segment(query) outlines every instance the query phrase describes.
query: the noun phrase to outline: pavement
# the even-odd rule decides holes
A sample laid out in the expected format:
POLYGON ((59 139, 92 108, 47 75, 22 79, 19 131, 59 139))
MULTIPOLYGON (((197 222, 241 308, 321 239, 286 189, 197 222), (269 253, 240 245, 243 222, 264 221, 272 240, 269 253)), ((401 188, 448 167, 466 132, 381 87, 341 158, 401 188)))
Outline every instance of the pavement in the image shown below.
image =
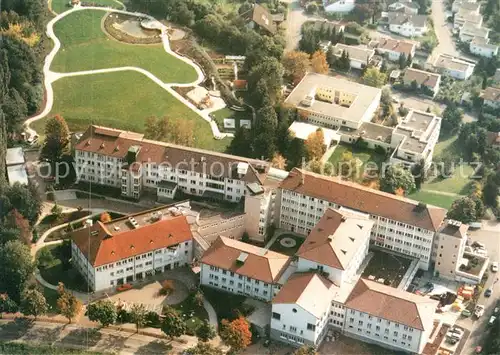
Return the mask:
POLYGON ((136 12, 131 12, 103 7, 89 7, 76 6, 58 15, 46 25, 46 34, 54 42, 54 46, 48 55, 46 56, 43 68, 44 78, 44 84, 46 95, 46 104, 42 111, 38 114, 26 120, 25 124, 27 133, 32 136, 37 133, 29 126, 34 122, 43 118, 49 114, 52 109, 54 102, 54 94, 52 86, 53 82, 62 78, 79 76, 84 75, 93 75, 113 72, 130 71, 136 71, 146 76, 184 104, 203 119, 208 122, 211 128, 213 136, 218 139, 235 136, 231 133, 221 133, 216 124, 210 117, 210 110, 200 110, 186 99, 175 91, 172 87, 189 87, 199 85, 204 79, 204 75, 200 67, 188 58, 182 56, 171 50, 167 33, 167 27, 161 24, 161 38, 165 52, 175 57, 193 67, 197 73, 197 79, 191 83, 165 83, 150 72, 141 68, 131 66, 93 70, 65 73, 52 72, 50 69, 52 62, 61 47, 61 43, 55 34, 54 30, 54 26, 59 20, 76 11, 95 10, 124 14, 148 19, 156 21, 155 18, 149 15, 136 12))
POLYGON ((300 2, 297 0, 286 0, 282 2, 289 4, 287 17, 286 24, 286 43, 285 52, 292 51, 298 48, 298 44, 301 38, 301 29, 303 24, 308 21, 313 20, 326 20, 321 17, 307 14, 300 5, 300 2))
MULTIPOLYGON (((491 297, 485 299, 484 294, 480 296, 478 303, 485 306, 485 312, 482 318, 477 319, 473 317, 459 319, 457 325, 461 326, 471 331, 471 334, 464 347, 462 353, 464 355, 473 354, 475 346, 483 345, 484 338, 488 330, 487 323, 492 313, 496 303, 500 298, 500 282, 495 281, 500 277, 500 273, 494 273, 489 270, 489 276, 484 289, 493 287, 493 292, 491 297)), ((478 230, 470 230, 469 233, 471 239, 485 244, 490 261, 500 261, 500 223, 496 221, 483 221, 483 227, 478 230)))

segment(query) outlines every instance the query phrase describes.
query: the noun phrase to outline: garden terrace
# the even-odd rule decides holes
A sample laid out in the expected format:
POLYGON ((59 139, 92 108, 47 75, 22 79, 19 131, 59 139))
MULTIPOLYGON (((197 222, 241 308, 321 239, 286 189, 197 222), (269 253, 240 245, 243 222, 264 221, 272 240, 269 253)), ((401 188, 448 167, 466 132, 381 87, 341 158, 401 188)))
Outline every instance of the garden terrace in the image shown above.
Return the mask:
POLYGON ((362 277, 367 279, 371 276, 375 276, 374 281, 381 279, 385 280, 384 284, 397 288, 403 278, 411 263, 411 259, 402 256, 376 249, 377 250, 370 250, 373 255, 362 273, 362 277))

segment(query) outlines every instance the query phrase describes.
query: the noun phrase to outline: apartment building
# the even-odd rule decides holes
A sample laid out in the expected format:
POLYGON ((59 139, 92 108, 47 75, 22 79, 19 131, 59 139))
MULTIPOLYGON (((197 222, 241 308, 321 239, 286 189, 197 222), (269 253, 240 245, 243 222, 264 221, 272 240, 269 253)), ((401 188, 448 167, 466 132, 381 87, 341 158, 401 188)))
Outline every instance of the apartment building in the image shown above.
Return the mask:
POLYGON ((203 255, 201 262, 200 284, 228 292, 247 296, 265 301, 271 301, 288 277, 286 271, 291 261, 289 256, 271 251, 226 237, 220 236, 203 255))
POLYGON ((192 195, 214 200, 223 200, 238 203, 244 195, 247 184, 255 183, 260 185, 269 168, 270 164, 264 161, 251 159, 145 139, 142 134, 92 125, 87 130, 76 143, 74 156, 78 180, 121 189, 122 196, 135 199, 139 199, 143 192, 149 190, 157 195, 158 200, 170 200, 177 194, 192 195))
POLYGON ((432 162, 434 148, 438 140, 441 126, 441 118, 429 113, 419 111, 411 110, 405 118, 395 128, 391 142, 396 148, 393 152, 390 158, 390 162, 394 164, 400 164, 409 168, 423 160, 425 170, 429 167, 432 162))
POLYGON ((471 63, 467 61, 444 54, 439 54, 433 64, 431 65, 442 74, 446 74, 458 80, 467 80, 472 74, 474 70, 475 64, 471 63))
POLYGON ((445 217, 446 210, 436 207, 427 205, 405 198, 364 187, 360 185, 344 181, 336 177, 330 177, 294 168, 280 186, 280 192, 279 227, 288 230, 305 235, 310 234, 315 226, 328 208, 338 209, 343 208, 367 214, 374 223, 371 232, 371 243, 384 248, 397 252, 419 258, 419 267, 425 270, 429 268, 434 237, 445 217))
POLYGON ((459 37, 460 41, 464 42, 468 42, 472 41, 475 37, 478 37, 486 40, 487 39, 489 35, 490 29, 482 27, 478 27, 473 24, 467 22, 460 28, 459 37))
MULTIPOLYGON (((469 23, 469 24, 478 28, 482 26, 483 22, 483 16, 479 12, 479 6, 476 11, 472 11, 462 5, 462 6, 454 16, 454 28, 458 28, 463 27, 465 23, 469 23)), ((476 6, 478 4, 472 4, 472 6, 476 6)))
POLYGON ((435 262, 434 271, 435 275, 441 278, 455 280, 457 277, 457 273, 465 248, 467 240, 467 233, 469 226, 458 221, 450 220, 446 220, 438 232, 434 242, 434 249, 432 255, 435 262))
POLYGON ((157 209, 103 223, 98 220, 94 225, 89 221, 87 227, 70 233, 72 257, 71 259, 74 266, 84 277, 91 290, 98 291, 109 289, 118 285, 138 280, 191 263, 193 256, 193 236, 187 216, 173 212, 157 209))
POLYGON ((302 119, 308 122, 322 127, 336 129, 340 127, 346 127, 354 129, 358 129, 363 122, 370 122, 380 102, 381 93, 380 89, 358 84, 354 82, 325 75, 314 73, 307 73, 286 99, 285 103, 297 108, 299 114, 302 119))
POLYGON ((376 282, 360 279, 349 296, 345 304, 345 318, 344 333, 348 336, 398 351, 413 353, 422 353, 432 331, 435 311, 438 305, 438 301, 389 287, 376 282))

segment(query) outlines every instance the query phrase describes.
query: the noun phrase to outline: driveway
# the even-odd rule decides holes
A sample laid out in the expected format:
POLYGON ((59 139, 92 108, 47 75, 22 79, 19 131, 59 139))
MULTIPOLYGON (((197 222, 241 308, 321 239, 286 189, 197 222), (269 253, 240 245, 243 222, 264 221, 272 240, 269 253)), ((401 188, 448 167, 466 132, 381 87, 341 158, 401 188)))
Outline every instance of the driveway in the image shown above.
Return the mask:
POLYGON ((288 11, 286 23, 286 46, 285 51, 291 51, 296 49, 301 38, 301 31, 302 25, 306 22, 310 20, 317 20, 322 18, 311 15, 306 14, 304 10, 302 9, 298 0, 290 0, 282 2, 288 3, 288 11))
MULTIPOLYGON (((486 288, 493 287, 493 295, 489 298, 485 298, 483 293, 479 299, 478 303, 485 306, 485 314, 480 319, 470 318, 460 319, 457 324, 471 330, 471 334, 464 347, 463 354, 472 354, 476 345, 483 345, 484 337, 487 332, 487 323, 492 313, 496 303, 500 298, 500 282, 496 281, 500 275, 489 271, 489 277, 486 283, 486 288)), ((478 230, 469 232, 470 238, 474 241, 478 241, 484 243, 491 261, 498 261, 500 258, 500 223, 493 221, 483 221, 484 228, 478 230)))

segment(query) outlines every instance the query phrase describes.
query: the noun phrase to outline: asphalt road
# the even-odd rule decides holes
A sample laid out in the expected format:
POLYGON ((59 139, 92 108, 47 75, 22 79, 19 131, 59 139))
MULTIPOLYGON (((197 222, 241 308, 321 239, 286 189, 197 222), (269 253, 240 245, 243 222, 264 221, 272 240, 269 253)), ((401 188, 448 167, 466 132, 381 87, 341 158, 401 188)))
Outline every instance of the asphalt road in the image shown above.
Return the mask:
POLYGON ((99 352, 109 352, 126 355, 131 354, 157 354, 180 353, 184 350, 194 345, 193 342, 184 344, 142 335, 121 331, 106 328, 99 330, 92 328, 87 328, 72 324, 56 324, 43 322, 0 320, 0 340, 5 341, 14 341, 34 343, 39 343, 49 345, 89 350, 99 352))
MULTIPOLYGON (((500 277, 499 273, 492 273, 490 269, 489 273, 490 275, 486 285, 485 289, 492 287, 493 293, 491 297, 487 298, 482 295, 477 303, 485 306, 485 313, 481 318, 477 319, 475 317, 465 318, 461 318, 457 324, 471 330, 471 334, 464 347, 461 355, 468 355, 473 353, 476 346, 483 345, 484 337, 488 330, 487 324, 497 301, 500 300, 500 282, 495 281, 500 277)), ((500 223, 496 222, 488 222, 484 221, 482 229, 469 232, 471 239, 485 244, 490 261, 500 261, 500 223)))
POLYGON ((315 16, 306 14, 304 10, 302 9, 298 0, 286 0, 282 2, 289 4, 287 17, 286 24, 286 45, 285 52, 291 51, 297 49, 301 36, 301 28, 304 23, 310 20, 321 19, 320 17, 315 16))

